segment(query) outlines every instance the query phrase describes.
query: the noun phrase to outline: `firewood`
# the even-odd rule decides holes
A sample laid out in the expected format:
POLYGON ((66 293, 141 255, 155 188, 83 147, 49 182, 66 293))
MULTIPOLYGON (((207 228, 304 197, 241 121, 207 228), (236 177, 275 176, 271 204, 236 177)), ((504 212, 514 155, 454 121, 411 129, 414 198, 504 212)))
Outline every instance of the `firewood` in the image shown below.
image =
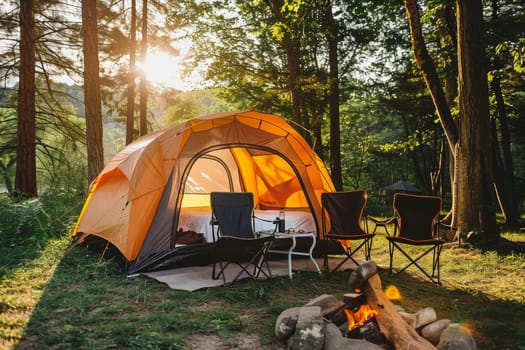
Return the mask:
POLYGON ((380 330, 391 343, 394 344, 396 350, 423 350, 436 349, 436 347, 418 334, 416 330, 408 325, 400 315, 395 306, 386 296, 383 292, 380 277, 376 274, 368 278, 368 281, 361 286, 362 290, 365 295, 369 305, 378 312, 376 319, 379 325, 380 330))
POLYGON ((348 284, 357 292, 370 276, 377 274, 377 266, 373 261, 368 261, 359 265, 357 269, 353 271, 349 277, 348 284))

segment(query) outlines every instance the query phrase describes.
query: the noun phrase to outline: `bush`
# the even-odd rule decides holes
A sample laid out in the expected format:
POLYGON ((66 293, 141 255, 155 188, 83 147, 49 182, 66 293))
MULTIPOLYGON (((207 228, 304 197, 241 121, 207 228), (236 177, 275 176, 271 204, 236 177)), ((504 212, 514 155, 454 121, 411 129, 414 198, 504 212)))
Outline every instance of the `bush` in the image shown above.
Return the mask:
POLYGON ((0 237, 4 240, 22 240, 30 238, 35 239, 35 238, 44 239, 63 235, 73 225, 75 221, 82 203, 83 195, 72 192, 64 192, 60 193, 52 193, 44 194, 39 198, 18 200, 5 196, 0 196, 0 237))

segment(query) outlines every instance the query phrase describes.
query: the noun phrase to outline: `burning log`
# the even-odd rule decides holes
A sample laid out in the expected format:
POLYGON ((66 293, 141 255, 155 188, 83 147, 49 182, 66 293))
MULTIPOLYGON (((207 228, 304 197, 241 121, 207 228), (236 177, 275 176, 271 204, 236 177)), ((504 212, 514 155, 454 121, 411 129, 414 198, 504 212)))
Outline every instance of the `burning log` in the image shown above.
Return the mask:
POLYGON ((418 334, 416 330, 407 324, 400 315, 395 306, 387 297, 383 292, 380 278, 377 274, 375 264, 371 262, 366 262, 358 267, 351 275, 349 279, 349 284, 355 289, 360 289, 366 297, 367 302, 377 313, 375 317, 381 331, 388 340, 394 344, 396 350, 423 350, 436 349, 436 347, 418 334))

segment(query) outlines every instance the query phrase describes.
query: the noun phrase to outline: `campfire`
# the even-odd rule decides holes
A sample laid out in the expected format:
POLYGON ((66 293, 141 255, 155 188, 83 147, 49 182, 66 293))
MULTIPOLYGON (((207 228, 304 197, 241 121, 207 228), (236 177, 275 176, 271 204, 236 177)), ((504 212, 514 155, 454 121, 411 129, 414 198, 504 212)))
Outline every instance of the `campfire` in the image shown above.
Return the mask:
POLYGON ((377 314, 377 311, 373 309, 367 304, 362 304, 356 312, 352 311, 349 309, 345 309, 344 311, 348 320, 348 331, 353 331, 351 330, 357 329, 363 326, 363 325, 377 314))
POLYGON ((476 344, 473 337, 467 329, 446 319, 438 319, 435 310, 430 307, 424 308, 413 314, 407 313, 391 301, 401 299, 401 295, 395 287, 390 287, 383 292, 376 265, 370 261, 361 265, 350 275, 349 284, 352 291, 344 295, 342 301, 331 295, 322 295, 310 301, 306 305, 285 310, 277 320, 275 330, 276 338, 288 344, 287 349, 313 349, 326 350, 339 349, 386 350, 414 350, 421 349, 476 350, 476 344))

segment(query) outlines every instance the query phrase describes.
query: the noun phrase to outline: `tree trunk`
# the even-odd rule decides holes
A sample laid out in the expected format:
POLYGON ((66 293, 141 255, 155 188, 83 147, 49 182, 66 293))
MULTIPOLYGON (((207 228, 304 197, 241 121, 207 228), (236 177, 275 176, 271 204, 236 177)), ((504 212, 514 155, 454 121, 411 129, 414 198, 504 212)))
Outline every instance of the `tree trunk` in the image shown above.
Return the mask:
POLYGON ((20 56, 18 101, 17 138, 17 160, 15 180, 15 190, 18 194, 30 197, 37 197, 36 164, 36 132, 35 109, 35 57, 34 34, 34 25, 33 0, 20 1, 20 12, 19 16, 20 26, 20 56))
POLYGON ((459 140, 457 176, 458 190, 458 212, 457 225, 460 233, 472 230, 479 230, 482 238, 489 240, 500 237, 496 224, 494 184, 491 151, 491 141, 488 96, 487 65, 482 37, 483 29, 482 4, 480 0, 457 0, 458 65, 459 85, 460 130, 459 140))
POLYGON ((330 139, 330 157, 331 177, 335 187, 339 191, 343 190, 341 163, 340 118, 340 114, 339 107, 340 103, 339 90, 339 82, 338 41, 338 27, 332 13, 332 2, 329 0, 324 5, 325 14, 328 25, 327 38, 329 53, 329 101, 330 139))
POLYGON ((427 50, 422 32, 418 6, 416 0, 405 0, 405 6, 409 22, 412 42, 412 46, 417 65, 422 71, 423 77, 432 97, 440 121, 448 141, 450 149, 454 149, 456 143, 458 139, 458 129, 453 119, 443 91, 442 85, 433 62, 427 50))
POLYGON ((446 89, 447 95, 443 92, 442 85, 431 57, 428 52, 423 36, 418 6, 416 0, 405 0, 405 5, 411 33, 412 46, 416 62, 421 71, 428 89, 432 97, 439 118, 447 139, 450 151, 450 163, 452 202, 452 206, 451 210, 452 216, 451 221, 454 226, 457 220, 457 209, 459 204, 457 199, 457 177, 456 168, 457 170, 456 148, 459 135, 458 127, 454 121, 448 104, 455 94, 453 90, 456 84, 447 79, 446 89))
MULTIPOLYGON (((457 216, 457 193, 456 179, 455 148, 453 149, 448 148, 448 154, 450 155, 448 159, 448 164, 451 196, 452 200, 451 207, 445 218, 452 226, 456 226, 457 216)), ((457 73, 454 77, 450 77, 445 80, 445 84, 446 98, 449 105, 453 105, 455 100, 457 96, 457 73)))
POLYGON ((4 182, 7 192, 10 196, 13 194, 13 189, 10 170, 12 166, 16 164, 16 157, 14 157, 8 156, 6 162, 7 163, 0 162, 0 166, 4 182))
MULTIPOLYGON (((449 39, 455 49, 457 46, 457 41, 455 13, 454 9, 455 7, 453 3, 447 3, 438 11, 439 21, 444 24, 440 26, 439 37, 440 43, 445 48, 448 44, 449 39)), ((445 96, 448 106, 455 106, 457 97, 458 87, 457 66, 455 52, 445 51, 448 55, 447 60, 448 63, 446 69, 447 73, 444 79, 445 89, 445 96)), ((440 157, 444 168, 445 164, 444 162, 446 153, 450 155, 448 159, 448 175, 450 183, 450 187, 452 202, 451 207, 444 219, 454 227, 456 224, 456 209, 457 201, 455 179, 454 149, 446 148, 442 148, 442 157, 440 157)), ((440 194, 442 196, 445 192, 444 184, 446 172, 442 170, 440 194)))
MULTIPOLYGON (((301 112, 302 98, 300 82, 300 45, 297 39, 292 38, 289 32, 285 31, 283 39, 283 47, 285 51, 287 59, 288 81, 288 85, 290 90, 291 104, 292 120, 299 125, 303 125, 302 121, 301 112)), ((274 18, 277 23, 284 23, 284 20, 281 11, 284 4, 282 0, 273 0, 272 5, 274 18)), ((303 134, 303 130, 297 130, 302 134, 303 134)))
MULTIPOLYGON (((505 104, 501 88, 499 77, 495 76, 492 81, 491 85, 496 101, 497 120, 499 121, 499 127, 501 135, 502 164, 494 170, 502 175, 496 177, 502 179, 497 182, 499 191, 502 196, 502 210, 507 224, 515 224, 519 222, 520 218, 516 195, 516 184, 514 174, 514 164, 511 149, 511 141, 505 104)), ((493 149, 498 152, 499 147, 493 149)))
MULTIPOLYGON (((140 85, 140 97, 139 114, 140 128, 139 126, 141 136, 147 134, 147 101, 148 97, 147 78, 146 73, 147 72, 143 71, 141 76, 140 85)), ((141 33, 142 31, 141 50, 141 59, 144 65, 147 60, 147 55, 148 35, 147 31, 148 21, 148 4, 147 0, 143 0, 142 5, 142 26, 141 33)))
POLYGON ((131 0, 131 18, 130 31, 129 66, 127 85, 127 101, 126 124, 126 144, 131 143, 134 139, 134 125, 135 117, 134 119, 135 109, 135 82, 136 74, 135 70, 136 56, 136 23, 137 19, 136 12, 136 0, 131 0))
MULTIPOLYGON (((492 80, 490 87, 495 97, 496 107, 496 117, 499 123, 499 128, 501 136, 501 148, 502 154, 500 157, 497 134, 497 127, 493 128, 495 148, 493 148, 497 159, 494 170, 497 183, 497 191, 501 209, 506 223, 512 225, 517 224, 520 220, 518 201, 516 197, 516 183, 514 173, 514 164, 511 149, 511 140, 505 103, 502 91, 500 77, 498 73, 502 65, 497 55, 492 58, 491 65, 491 69, 496 71, 492 80)), ((498 1, 492 1, 492 21, 496 23, 499 19, 499 13, 500 5, 498 1)))
POLYGON ((97 13, 96 12, 96 2, 89 0, 82 0, 82 24, 84 64, 84 93, 86 116, 86 129, 88 164, 88 178, 91 183, 104 167, 102 118, 99 73, 98 44, 97 13))

